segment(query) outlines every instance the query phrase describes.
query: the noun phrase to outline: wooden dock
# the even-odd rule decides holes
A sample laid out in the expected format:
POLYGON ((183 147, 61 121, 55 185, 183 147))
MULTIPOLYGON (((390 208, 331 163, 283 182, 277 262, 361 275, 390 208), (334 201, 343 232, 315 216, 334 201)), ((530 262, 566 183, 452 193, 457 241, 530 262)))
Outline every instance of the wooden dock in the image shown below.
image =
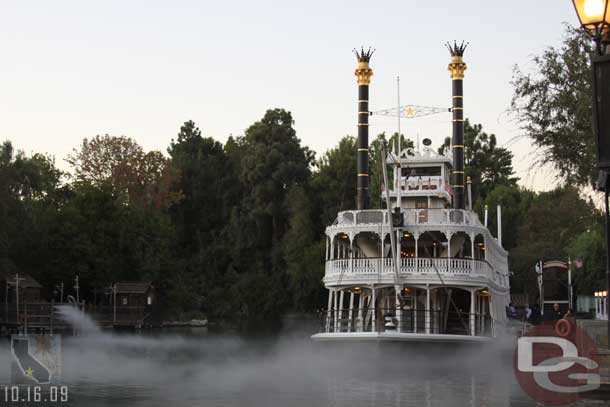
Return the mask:
POLYGON ((140 306, 100 306, 89 308, 86 312, 100 327, 129 328, 134 328, 139 329, 148 326, 155 325, 150 321, 151 311, 150 307, 140 306))
POLYGON ((39 303, 23 303, 18 306, 14 304, 3 304, 0 308, 0 332, 7 334, 20 332, 29 333, 75 332, 76 327, 66 321, 58 310, 58 306, 69 306, 74 307, 95 321, 100 328, 131 328, 138 329, 155 325, 149 320, 151 315, 151 307, 139 306, 90 306, 83 303, 79 304, 67 304, 43 302, 39 303))
POLYGON ((56 306, 62 304, 48 303, 23 303, 18 306, 15 304, 5 304, 1 307, 2 311, 0 314, 0 329, 8 333, 23 332, 48 332, 63 331, 71 328, 67 321, 62 320, 57 310, 56 306))

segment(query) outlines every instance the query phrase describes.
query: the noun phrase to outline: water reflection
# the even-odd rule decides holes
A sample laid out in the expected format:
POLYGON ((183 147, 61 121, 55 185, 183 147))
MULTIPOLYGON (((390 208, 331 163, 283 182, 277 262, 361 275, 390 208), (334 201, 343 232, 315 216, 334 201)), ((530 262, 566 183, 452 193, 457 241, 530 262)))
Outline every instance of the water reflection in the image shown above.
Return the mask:
MULTIPOLYGON (((71 406, 87 407, 108 406, 227 406, 414 406, 423 407, 450 406, 536 406, 520 389, 513 378, 510 358, 504 349, 497 347, 479 348, 428 348, 408 346, 334 345, 315 343, 303 336, 249 339, 208 334, 199 336, 170 334, 152 336, 132 335, 116 335, 95 331, 79 337, 66 339, 64 347, 64 382, 70 386, 71 406)), ((7 343, 0 351, 0 382, 7 383, 9 379, 10 356, 7 343)), ((604 405, 599 403, 581 401, 580 405, 604 405)))
POLYGON ((407 370, 400 376, 394 374, 378 375, 376 380, 357 380, 340 377, 336 379, 331 379, 329 395, 333 405, 402 406, 419 406, 423 407, 446 406, 509 406, 511 401, 510 393, 511 389, 511 382, 503 375, 475 375, 455 365, 455 369, 446 369, 439 371, 422 372, 416 369, 411 371, 407 370))

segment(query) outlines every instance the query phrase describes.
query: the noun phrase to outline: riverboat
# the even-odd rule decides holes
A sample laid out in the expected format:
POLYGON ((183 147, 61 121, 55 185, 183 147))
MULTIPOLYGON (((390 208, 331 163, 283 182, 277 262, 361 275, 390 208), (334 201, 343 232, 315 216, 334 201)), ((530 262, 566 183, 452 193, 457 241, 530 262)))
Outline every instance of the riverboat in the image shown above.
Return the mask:
MULTIPOLYGON (((372 71, 369 65, 372 51, 356 51, 359 92, 358 111, 358 167, 356 209, 339 212, 334 222, 326 228, 326 256, 324 284, 328 291, 328 305, 322 316, 321 331, 311 337, 318 341, 407 341, 430 342, 487 342, 498 336, 507 321, 506 309, 510 300, 508 253, 502 246, 501 207, 497 212, 497 236, 493 236, 487 226, 487 208, 482 222, 472 207, 471 180, 464 175, 464 127, 462 83, 466 66, 463 60, 465 45, 449 45, 452 57, 449 67, 453 85, 452 124, 453 130, 450 148, 444 154, 434 150, 429 139, 425 139, 423 148, 401 148, 399 139, 396 147, 385 154, 383 201, 383 209, 368 209, 368 161, 369 87, 372 71), (391 168, 392 182, 388 182, 387 167, 391 168)), ((397 114, 406 113, 400 106, 397 114)))

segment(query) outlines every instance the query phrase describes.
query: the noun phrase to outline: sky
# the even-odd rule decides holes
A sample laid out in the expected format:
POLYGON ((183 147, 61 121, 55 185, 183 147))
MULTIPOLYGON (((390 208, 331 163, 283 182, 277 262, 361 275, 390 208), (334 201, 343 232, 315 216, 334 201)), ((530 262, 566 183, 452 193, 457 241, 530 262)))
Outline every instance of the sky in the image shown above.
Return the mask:
MULTIPOLYGON (((470 42, 464 58, 468 66, 464 83, 465 116, 497 136, 499 144, 510 148, 515 154, 514 165, 522 185, 539 190, 550 190, 555 182, 552 169, 531 170, 534 147, 524 138, 514 117, 507 113, 513 92, 510 82, 515 64, 527 72, 533 69, 532 57, 547 47, 561 44, 564 21, 576 26, 577 20, 571 0, 358 1, 185 1, 130 0, 97 2, 77 1, 22 1, 0 0, 0 140, 11 140, 19 150, 52 154, 61 168, 68 169, 64 159, 86 137, 104 134, 129 136, 148 149, 165 151, 184 121, 193 119, 205 135, 223 142, 231 135, 242 135, 247 127, 261 118, 268 108, 284 108, 292 112, 299 139, 319 154, 336 145, 342 136, 356 134, 357 90, 353 47, 371 46, 377 50, 372 58, 371 111, 396 107, 396 76, 400 76, 401 103, 448 108, 451 104, 451 82, 447 66, 450 58, 444 42, 455 40, 470 42)), ((431 138, 435 147, 451 134, 450 113, 445 113, 402 122, 402 130, 409 138, 431 138)), ((396 118, 373 117, 370 137, 381 132, 396 132, 396 118)))

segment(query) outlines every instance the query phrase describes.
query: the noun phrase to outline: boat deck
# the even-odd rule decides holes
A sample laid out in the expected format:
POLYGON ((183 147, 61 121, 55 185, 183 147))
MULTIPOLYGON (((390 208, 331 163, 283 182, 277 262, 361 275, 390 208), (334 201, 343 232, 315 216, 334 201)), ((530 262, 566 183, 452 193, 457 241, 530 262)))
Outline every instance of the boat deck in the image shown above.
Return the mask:
POLYGON ((313 335, 311 338, 316 341, 337 342, 368 341, 375 341, 379 342, 383 341, 406 342, 443 343, 485 343, 493 341, 494 337, 464 335, 446 334, 405 333, 391 332, 341 332, 339 333, 321 333, 313 335))

